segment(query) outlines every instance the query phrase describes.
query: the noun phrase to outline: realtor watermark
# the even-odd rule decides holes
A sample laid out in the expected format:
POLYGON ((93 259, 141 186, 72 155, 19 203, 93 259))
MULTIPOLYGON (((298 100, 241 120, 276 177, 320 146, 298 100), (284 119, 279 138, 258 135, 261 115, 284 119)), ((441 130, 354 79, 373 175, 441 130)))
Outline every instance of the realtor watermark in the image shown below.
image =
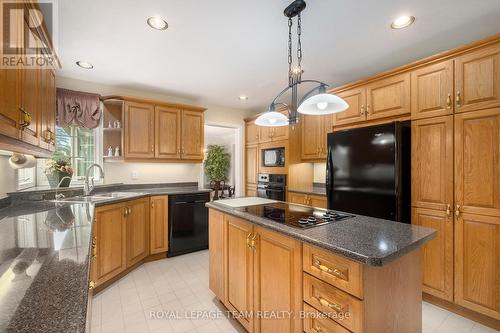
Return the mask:
POLYGON ((2 21, 0 27, 1 31, 0 68, 5 69, 25 69, 48 68, 55 68, 59 66, 57 58, 57 39, 58 35, 57 22, 57 0, 40 0, 33 2, 22 0, 1 0, 1 13, 0 18, 2 21))
POLYGON ((171 310, 151 310, 149 313, 149 319, 164 320, 179 320, 188 319, 192 320, 211 319, 211 320, 225 318, 243 318, 248 319, 252 318, 263 319, 285 319, 298 318, 302 319, 311 318, 325 318, 342 320, 351 318, 350 312, 335 312, 325 313, 306 311, 300 311, 296 312, 290 311, 254 311, 244 312, 236 311, 204 310, 179 311, 171 310))

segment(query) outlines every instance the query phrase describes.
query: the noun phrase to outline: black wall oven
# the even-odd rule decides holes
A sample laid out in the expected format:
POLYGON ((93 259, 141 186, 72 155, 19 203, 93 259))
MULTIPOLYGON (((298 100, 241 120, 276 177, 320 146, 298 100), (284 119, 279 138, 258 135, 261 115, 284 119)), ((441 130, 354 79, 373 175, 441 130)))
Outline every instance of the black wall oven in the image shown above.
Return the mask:
POLYGON ((257 196, 260 197, 265 198, 282 201, 286 201, 286 175, 282 174, 258 174, 257 196))

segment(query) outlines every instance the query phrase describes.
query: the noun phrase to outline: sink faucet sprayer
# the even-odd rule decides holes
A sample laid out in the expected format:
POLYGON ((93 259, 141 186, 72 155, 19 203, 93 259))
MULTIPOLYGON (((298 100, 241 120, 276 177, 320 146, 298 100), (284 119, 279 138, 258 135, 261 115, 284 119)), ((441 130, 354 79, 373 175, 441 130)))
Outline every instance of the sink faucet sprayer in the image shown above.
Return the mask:
POLYGON ((87 170, 86 173, 84 187, 84 195, 86 196, 90 195, 90 194, 94 188, 94 181, 93 176, 89 182, 89 174, 93 167, 97 167, 100 171, 100 175, 103 179, 104 177, 104 172, 102 168, 99 164, 93 163, 95 164, 90 165, 87 170))

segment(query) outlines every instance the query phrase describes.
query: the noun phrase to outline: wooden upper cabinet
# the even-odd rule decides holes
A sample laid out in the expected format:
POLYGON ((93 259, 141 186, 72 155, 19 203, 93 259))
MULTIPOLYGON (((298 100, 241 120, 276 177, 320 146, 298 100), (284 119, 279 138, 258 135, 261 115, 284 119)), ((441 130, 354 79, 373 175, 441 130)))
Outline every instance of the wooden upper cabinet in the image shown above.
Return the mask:
POLYGON ((455 114, 455 204, 460 206, 458 210, 468 213, 496 216, 500 218, 500 108, 455 114))
POLYGON ((155 158, 177 159, 181 159, 181 110, 159 106, 155 106, 155 158))
POLYGON ((258 154, 259 150, 257 146, 251 146, 245 148, 246 154, 245 153, 246 159, 246 166, 245 170, 246 178, 246 184, 253 184, 253 185, 257 184, 258 162, 259 158, 258 154))
POLYGON ((41 110, 39 118, 39 127, 40 139, 39 143, 40 147, 51 151, 55 151, 56 115, 56 95, 55 72, 52 70, 42 70, 40 73, 40 106, 41 110))
POLYGON ((347 110, 333 115, 334 119, 334 126, 342 125, 360 122, 365 120, 366 118, 365 112, 366 108, 366 90, 363 86, 362 88, 356 88, 341 92, 336 95, 342 98, 346 101, 349 106, 347 110))
MULTIPOLYGON (((278 312, 298 314, 302 309, 302 243, 294 239, 263 228, 255 227, 253 232, 256 236, 256 250, 254 254, 254 311, 262 311, 262 313, 278 311, 278 312)), ((277 333, 302 333, 302 321, 298 315, 290 318, 255 318, 253 332, 258 333, 272 332, 277 333)))
POLYGON ((320 137, 319 133, 322 132, 321 117, 317 116, 306 115, 301 117, 302 122, 301 127, 302 132, 301 135, 301 157, 303 160, 318 159, 319 157, 320 147, 321 143, 319 139, 320 137))
POLYGON ((155 130, 154 132, 155 111, 152 105, 144 103, 126 102, 125 105, 125 119, 124 123, 125 133, 125 149, 124 154, 125 158, 155 158, 155 130))
POLYGON ((224 255, 225 247, 225 240, 224 242, 226 226, 224 219, 224 214, 221 212, 213 209, 209 209, 209 265, 209 288, 220 300, 224 301, 225 297, 225 282, 224 273, 225 253, 224 255))
POLYGON ((455 112, 464 112, 479 109, 483 109, 500 105, 500 43, 474 51, 455 58, 455 112))
POLYGON ((500 320, 500 221, 500 217, 485 216, 463 213, 456 219, 455 230, 455 302, 463 306, 491 317, 500 320))
POLYGON ((20 104, 20 98, 21 90, 20 83, 22 78, 21 75, 21 71, 13 69, 0 69, 0 133, 7 136, 17 139, 19 137, 21 117, 20 104))
POLYGON ((126 242, 127 246, 126 253, 127 268, 131 266, 145 258, 149 253, 149 242, 150 234, 149 221, 150 217, 149 198, 144 198, 131 201, 124 204, 127 210, 126 222, 127 232, 126 242))
POLYGON ((95 254, 92 265, 92 278, 95 283, 99 285, 112 278, 126 269, 125 252, 126 237, 125 208, 123 204, 114 204, 96 208, 95 215, 95 221, 93 229, 93 241, 95 248, 94 252, 95 254))
POLYGON ((30 124, 22 129, 21 134, 21 141, 38 146, 40 137, 39 133, 40 129, 39 125, 41 117, 39 99, 40 88, 39 90, 40 82, 40 71, 36 69, 21 70, 22 78, 21 101, 20 105, 21 117, 23 112, 27 112, 31 116, 31 120, 30 124))
POLYGON ((453 224, 453 213, 448 215, 445 211, 419 208, 414 207, 412 213, 412 224, 430 228, 437 230, 437 237, 427 243, 423 246, 422 255, 423 279, 423 291, 427 293, 449 301, 453 301, 453 266, 454 251, 453 242, 454 233, 453 224))
POLYGON ((278 127, 273 127, 272 130, 272 141, 276 141, 287 140, 289 137, 289 126, 282 126, 278 127))
POLYGON ((366 112, 368 120, 384 118, 408 114, 410 113, 410 73, 404 73, 376 81, 367 85, 367 103, 366 112))
MULTIPOLYGON (((227 230, 225 238, 226 246, 226 251, 225 255, 227 268, 226 269, 226 296, 224 303, 229 310, 249 314, 253 309, 253 296, 254 298, 253 287, 254 271, 253 262, 254 254, 247 244, 247 239, 252 234, 253 228, 251 223, 235 217, 226 215, 227 230)), ((244 327, 249 332, 253 332, 253 317, 240 316, 236 318, 244 327)))
POLYGON ((204 154, 203 155, 204 141, 204 116, 203 112, 188 111, 184 110, 182 113, 182 146, 181 151, 182 155, 182 159, 195 160, 203 160, 204 154))
POLYGON ((453 167, 454 163, 453 146, 453 116, 446 116, 433 118, 417 120, 412 122, 412 190, 412 206, 417 207, 434 209, 444 211, 448 209, 453 210, 453 196, 454 190, 453 167))
POLYGON ((419 119, 453 114, 454 93, 453 84, 453 75, 454 73, 453 60, 445 61, 420 68, 411 72, 411 107, 412 119, 419 119))
POLYGON ((322 159, 326 159, 327 151, 328 150, 327 135, 333 131, 333 127, 334 119, 333 115, 325 115, 320 117, 321 125, 321 130, 319 133, 320 137, 318 139, 320 151, 319 149, 319 157, 322 159))
POLYGON ((150 218, 150 253, 153 254, 165 252, 168 250, 168 196, 154 196, 150 198, 151 205, 150 218))
POLYGON ((245 141, 246 145, 251 145, 258 144, 259 142, 259 137, 260 127, 253 122, 255 121, 248 121, 247 123, 246 121, 246 126, 245 141))
POLYGON ((272 142, 272 129, 274 128, 263 126, 259 126, 259 143, 265 143, 272 142))

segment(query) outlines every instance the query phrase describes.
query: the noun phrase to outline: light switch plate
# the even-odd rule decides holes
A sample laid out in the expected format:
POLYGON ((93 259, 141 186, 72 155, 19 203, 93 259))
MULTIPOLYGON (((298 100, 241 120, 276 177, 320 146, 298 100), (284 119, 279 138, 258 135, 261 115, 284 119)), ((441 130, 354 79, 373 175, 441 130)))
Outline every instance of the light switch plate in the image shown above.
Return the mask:
POLYGON ((137 180, 138 178, 138 171, 134 170, 133 172, 132 170, 132 174, 131 176, 132 180, 137 180))

